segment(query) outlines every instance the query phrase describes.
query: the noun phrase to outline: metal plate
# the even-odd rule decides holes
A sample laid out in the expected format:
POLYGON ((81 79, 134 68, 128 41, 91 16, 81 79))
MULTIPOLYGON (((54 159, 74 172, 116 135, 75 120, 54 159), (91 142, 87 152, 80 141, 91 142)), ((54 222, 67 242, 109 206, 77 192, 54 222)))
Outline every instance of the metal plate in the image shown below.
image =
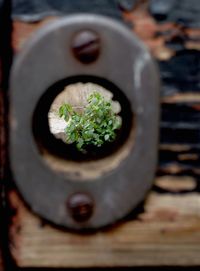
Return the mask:
MULTIPOLYGON (((58 225, 76 229, 96 228, 113 223, 126 215, 143 200, 152 183, 157 159, 158 128, 159 112, 159 78, 156 66, 149 53, 142 43, 124 26, 120 23, 102 16, 92 15, 83 15, 79 14, 61 19, 46 26, 34 35, 25 46, 16 58, 12 69, 10 83, 11 87, 10 96, 11 117, 10 134, 10 154, 11 164, 15 180, 22 195, 33 211, 50 221, 58 225), (130 104, 131 110, 134 114, 135 124, 125 142, 114 155, 106 158, 111 164, 116 160, 115 166, 108 167, 103 158, 96 162, 73 162, 47 154, 41 153, 33 133, 32 126, 34 113, 39 101, 49 87, 60 80, 79 75, 105 79, 117 86, 127 98, 130 104), (74 34, 85 29, 93 31, 99 35, 101 43, 101 51, 97 60, 89 64, 84 64, 78 61, 72 53, 71 44, 74 34), (73 215, 73 211, 81 213, 89 210, 90 216, 83 221, 73 215), (72 167, 75 172, 70 172, 72 167), (73 195, 77 196, 74 201, 73 195)), ((54 97, 55 93, 48 92, 51 98, 47 103, 54 97)))

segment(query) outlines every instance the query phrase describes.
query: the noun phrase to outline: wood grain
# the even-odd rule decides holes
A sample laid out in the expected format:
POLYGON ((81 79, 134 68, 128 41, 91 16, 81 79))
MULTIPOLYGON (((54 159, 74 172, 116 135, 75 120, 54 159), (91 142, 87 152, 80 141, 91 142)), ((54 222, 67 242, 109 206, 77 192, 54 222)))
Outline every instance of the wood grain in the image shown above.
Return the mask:
MULTIPOLYGON (((135 220, 127 220, 105 230, 88 234, 78 234, 58 229, 41 220, 27 208, 15 190, 10 192, 9 197, 12 208, 16 210, 9 228, 10 248, 12 256, 17 266, 22 267, 55 268, 102 267, 163 266, 200 266, 200 194, 196 192, 200 177, 199 161, 200 157, 199 150, 200 143, 196 142, 191 143, 192 139, 188 132, 185 142, 163 140, 160 146, 160 159, 157 172, 159 176, 155 181, 155 190, 162 190, 162 194, 151 192, 144 206, 144 212, 137 216, 135 220)), ((184 27, 174 22, 157 23, 148 10, 147 2, 146 0, 139 3, 133 11, 123 13, 123 17, 132 27, 133 31, 148 47, 157 61, 163 65, 167 65, 174 57, 178 63, 176 55, 180 53, 177 49, 177 40, 181 40, 184 53, 190 59, 196 59, 195 71, 199 68, 197 61, 199 46, 200 29, 192 29, 188 27, 184 27)), ((199 81, 190 85, 195 88, 181 89, 173 86, 169 94, 162 90, 161 107, 165 109, 169 127, 170 123, 168 116, 181 116, 182 120, 177 120, 174 128, 166 133, 167 129, 161 131, 168 139, 172 132, 178 133, 180 123, 186 127, 192 124, 192 119, 196 119, 195 126, 183 132, 191 131, 199 131, 198 123, 200 108, 200 95, 198 91, 199 81), (187 119, 188 115, 191 119, 187 119)), ((15 20, 13 24, 13 35, 12 40, 15 53, 23 49, 24 42, 39 28, 53 19, 49 17, 37 23, 27 23, 15 20)), ((189 73, 180 78, 179 84, 186 77, 191 78, 191 74, 189 73)), ((161 120, 161 126, 166 123, 161 120)), ((181 138, 184 135, 181 129, 181 138)), ((176 79, 173 74, 172 81, 176 79)))
POLYGON ((10 246, 12 255, 17 263, 19 267, 99 267, 140 266, 178 265, 180 266, 189 265, 200 265, 200 259, 199 255, 200 247, 200 197, 198 193, 193 193, 182 195, 160 195, 154 192, 150 194, 144 207, 145 211, 141 214, 133 221, 128 221, 96 233, 86 234, 78 234, 62 231, 42 222, 38 217, 30 213, 19 198, 15 191, 10 193, 10 199, 14 208, 17 210, 17 215, 13 217, 12 224, 10 228, 10 238, 13 242, 10 246))
POLYGON ((23 46, 26 41, 31 37, 34 32, 38 30, 43 26, 46 24, 47 24, 56 19, 56 17, 51 16, 49 17, 48 17, 43 20, 39 21, 35 23, 26 23, 22 21, 18 20, 13 21, 12 43, 12 46, 15 53, 19 51, 23 46))
POLYGON ((176 177, 168 175, 164 175, 164 176, 157 178, 155 184, 156 186, 165 191, 177 193, 175 192, 185 192, 194 191, 196 187, 196 180, 193 178, 195 177, 187 176, 176 177))

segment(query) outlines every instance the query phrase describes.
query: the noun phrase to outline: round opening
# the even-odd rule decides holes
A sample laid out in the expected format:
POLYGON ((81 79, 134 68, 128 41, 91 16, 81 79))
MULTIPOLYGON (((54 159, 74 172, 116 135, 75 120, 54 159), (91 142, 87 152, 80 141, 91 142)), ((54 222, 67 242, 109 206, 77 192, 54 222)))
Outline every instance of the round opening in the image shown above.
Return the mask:
POLYGON ((96 159, 102 156, 104 156, 113 151, 113 142, 119 139, 120 133, 120 128, 122 124, 122 119, 119 115, 121 110, 121 106, 119 102, 113 100, 113 94, 108 90, 103 87, 93 83, 80 83, 71 84, 65 87, 63 91, 59 94, 56 97, 51 105, 48 115, 49 125, 50 131, 57 139, 61 139, 66 144, 71 144, 71 149, 75 149, 71 154, 71 159, 77 160, 96 159), (119 125, 119 128, 115 129, 115 124, 119 125), (106 132, 108 137, 107 141, 105 140, 106 132), (93 130, 94 130, 90 136, 89 132, 93 130), (106 105, 107 101, 109 103, 108 108, 106 105), (61 111, 62 117, 59 115, 61 111), (82 144, 78 144, 79 141, 82 144), (108 139, 112 136, 113 138, 108 139))
POLYGON ((79 178, 80 177, 89 178, 91 171, 99 168, 105 172, 114 168, 126 157, 130 150, 130 147, 133 143, 133 134, 134 118, 130 103, 122 91, 112 83, 107 80, 98 77, 90 76, 76 76, 74 77, 66 78, 50 86, 40 99, 36 107, 33 117, 33 134, 40 152, 51 167, 59 171, 69 173, 71 177, 79 178), (118 115, 121 120, 121 126, 116 132, 116 136, 114 140, 110 142, 106 142, 99 147, 93 145, 87 147, 87 152, 82 152, 78 150, 76 144, 67 144, 66 141, 65 129, 67 126, 65 120, 59 117, 59 109, 61 105, 65 103, 70 104, 74 107, 76 111, 82 110, 81 107, 86 105, 87 97, 94 92, 100 93, 106 100, 110 100, 113 109, 118 115), (87 174, 82 174, 82 170, 87 174), (77 162, 79 165, 77 168, 77 162), (81 169, 83 166, 84 170, 81 169))

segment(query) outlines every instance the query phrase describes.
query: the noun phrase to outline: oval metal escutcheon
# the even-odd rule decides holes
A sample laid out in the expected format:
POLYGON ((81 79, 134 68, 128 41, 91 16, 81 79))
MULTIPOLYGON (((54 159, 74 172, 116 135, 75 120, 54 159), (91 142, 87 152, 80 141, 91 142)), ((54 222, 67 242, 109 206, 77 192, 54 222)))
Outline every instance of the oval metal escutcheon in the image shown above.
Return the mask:
POLYGON ((76 229, 98 228, 115 222, 131 212, 144 198, 152 184, 157 158, 159 107, 159 76, 156 66, 149 53, 141 41, 121 23, 102 16, 79 14, 60 19, 39 30, 27 43, 15 59, 11 74, 10 84, 11 88, 10 95, 11 120, 10 131, 10 155, 12 171, 17 185, 22 195, 33 211, 42 217, 58 225, 76 229), (118 145, 114 147, 112 153, 97 159, 77 161, 56 153, 57 149, 63 146, 52 137, 48 125, 48 111, 53 101, 64 85, 79 81, 84 82, 93 81, 111 89, 115 98, 120 102, 122 114, 122 139, 118 145))

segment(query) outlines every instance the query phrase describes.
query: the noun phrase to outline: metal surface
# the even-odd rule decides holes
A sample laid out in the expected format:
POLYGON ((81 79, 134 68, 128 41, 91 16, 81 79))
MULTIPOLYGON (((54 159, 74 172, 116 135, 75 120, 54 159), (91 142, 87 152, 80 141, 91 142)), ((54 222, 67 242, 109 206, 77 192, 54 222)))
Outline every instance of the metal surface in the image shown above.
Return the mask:
POLYGON ((39 31, 26 45, 16 59, 12 70, 11 81, 11 91, 10 159, 15 180, 21 193, 34 212, 56 224, 74 229, 97 228, 112 223, 126 215, 143 200, 152 184, 157 157, 159 106, 159 78, 156 66, 144 45, 125 27, 121 24, 105 17, 94 15, 80 15, 70 16, 50 24, 39 31), (124 131, 128 123, 130 129, 123 143, 111 154, 96 161, 72 161, 56 155, 49 149, 53 143, 51 136, 47 134, 47 112, 54 98, 63 89, 57 90, 51 88, 46 92, 53 84, 65 78, 76 78, 80 80, 98 79, 101 83, 110 82, 117 88, 116 96, 121 97, 120 103, 124 113, 123 118, 124 131), (85 65, 79 62, 71 52, 71 42, 73 35, 85 29, 88 29, 97 33, 101 39, 102 49, 100 56, 95 62, 85 65), (95 205, 92 216, 85 223, 80 223, 71 216, 70 212, 66 213, 66 200, 74 193, 90 194, 95 205), (44 115, 40 112, 34 129, 43 131, 34 136, 32 126, 34 122, 35 111, 42 99, 45 100, 44 107, 44 115), (47 144, 42 138, 45 133, 47 144), (118 94, 120 88, 122 94, 118 94))

